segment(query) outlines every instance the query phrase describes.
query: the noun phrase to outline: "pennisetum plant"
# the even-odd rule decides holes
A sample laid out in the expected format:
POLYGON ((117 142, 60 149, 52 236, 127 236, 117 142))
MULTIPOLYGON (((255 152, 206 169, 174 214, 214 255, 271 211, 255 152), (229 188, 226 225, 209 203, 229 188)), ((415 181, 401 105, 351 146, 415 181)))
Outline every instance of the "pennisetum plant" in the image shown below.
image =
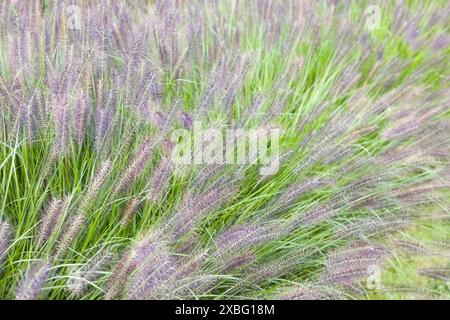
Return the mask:
POLYGON ((450 43, 447 26, 449 3, 411 1, 383 2, 371 7, 380 19, 368 16, 365 1, 188 1, 168 0, 121 2, 111 0, 31 1, 5 1, 0 7, 0 299, 38 299, 345 299, 374 298, 419 297, 449 298, 448 290, 432 291, 441 281, 448 281, 449 168, 450 140, 448 51, 450 43), (410 290, 393 290, 407 284, 410 290))

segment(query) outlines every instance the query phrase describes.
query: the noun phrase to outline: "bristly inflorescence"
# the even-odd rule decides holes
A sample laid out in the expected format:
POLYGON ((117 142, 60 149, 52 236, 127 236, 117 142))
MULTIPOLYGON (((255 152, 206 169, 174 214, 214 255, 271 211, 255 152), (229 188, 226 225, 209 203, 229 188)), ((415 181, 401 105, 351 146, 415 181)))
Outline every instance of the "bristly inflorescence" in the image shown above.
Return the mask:
POLYGON ((8 222, 4 221, 0 221, 0 265, 1 265, 6 257, 8 247, 10 243, 12 235, 12 231, 11 226, 8 222))
POLYGON ((180 0, 90 1, 6 1, 0 5, 0 273, 0 299, 245 299, 342 299, 390 297, 389 289, 435 298, 448 297, 447 287, 450 252, 448 243, 450 167, 450 142, 448 53, 450 42, 447 29, 450 4, 441 2, 387 1, 368 7, 362 1, 278 1, 262 0, 228 1, 180 0), (387 283, 388 278, 403 282, 413 269, 414 284, 387 283), (428 288, 414 287, 418 282, 428 288))
POLYGON ((52 199, 47 207, 43 212, 42 216, 38 230, 37 239, 37 246, 41 246, 52 236, 56 229, 61 223, 64 219, 69 207, 71 200, 71 196, 67 196, 61 199, 52 199))
POLYGON ((70 278, 68 282, 68 291, 73 294, 77 297, 83 296, 87 291, 88 287, 104 273, 113 259, 113 254, 108 251, 103 251, 105 252, 100 252, 95 256, 88 260, 87 263, 80 267, 75 267, 72 271, 69 276, 70 278))
POLYGON ((37 298, 44 286, 46 281, 49 276, 51 266, 48 261, 42 261, 33 264, 29 269, 21 282, 18 287, 16 291, 16 300, 33 300, 37 298))

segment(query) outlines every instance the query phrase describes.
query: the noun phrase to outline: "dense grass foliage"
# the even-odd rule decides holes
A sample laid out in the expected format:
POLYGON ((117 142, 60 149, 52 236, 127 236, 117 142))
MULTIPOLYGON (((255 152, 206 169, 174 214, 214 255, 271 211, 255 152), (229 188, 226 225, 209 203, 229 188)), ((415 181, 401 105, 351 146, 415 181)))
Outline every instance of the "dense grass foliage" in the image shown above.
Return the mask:
MULTIPOLYGON (((0 2, 0 299, 293 299, 448 298, 450 294, 449 187, 450 124, 449 85, 450 6, 447 1, 367 1, 233 0, 77 1, 33 0, 0 2), (193 132, 197 123, 207 129, 267 132, 274 129, 281 131, 277 149, 278 170, 269 175, 262 174, 263 162, 176 163, 172 155, 181 142, 174 132, 193 132)), ((208 141, 193 150, 197 155, 207 149, 208 141)), ((243 137, 237 135, 228 139, 235 142, 243 137)))

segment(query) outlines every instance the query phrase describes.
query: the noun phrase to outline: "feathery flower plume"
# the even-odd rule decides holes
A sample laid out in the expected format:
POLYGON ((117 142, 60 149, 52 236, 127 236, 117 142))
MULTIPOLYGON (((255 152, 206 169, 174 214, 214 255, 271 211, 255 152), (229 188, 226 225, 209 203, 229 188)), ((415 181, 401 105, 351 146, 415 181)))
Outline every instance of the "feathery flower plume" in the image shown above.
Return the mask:
POLYGON ((327 267, 327 275, 322 280, 324 283, 333 284, 343 287, 343 288, 356 289, 359 281, 365 279, 369 275, 371 270, 375 267, 379 267, 381 263, 380 258, 361 258, 357 259, 352 259, 348 261, 344 261, 340 262, 335 265, 327 267))
POLYGON ((286 273, 291 271, 300 265, 304 261, 314 253, 314 251, 310 249, 301 249, 285 255, 277 259, 257 267, 246 276, 243 280, 242 284, 237 285, 238 288, 246 283, 249 284, 256 284, 276 276, 279 276, 286 273))
POLYGON ((200 195, 193 197, 190 194, 183 202, 180 209, 167 221, 166 228, 172 229, 173 239, 178 239, 193 229, 200 220, 215 209, 230 201, 232 197, 236 194, 237 189, 234 184, 221 181, 218 182, 200 195))
POLYGON ((349 288, 354 289, 358 281, 367 277, 374 266, 379 267, 386 257, 387 253, 386 249, 376 244, 361 242, 353 242, 348 247, 331 253, 328 258, 326 265, 326 275, 320 280, 324 283, 336 284, 345 288, 349 288))
POLYGON ((108 251, 104 251, 99 253, 88 261, 88 263, 79 268, 75 270, 70 274, 70 278, 67 285, 69 291, 76 296, 80 297, 86 293, 90 284, 98 279, 110 263, 113 257, 112 253, 108 251))
POLYGON ((22 281, 19 285, 16 292, 16 300, 35 300, 38 296, 42 290, 49 275, 51 266, 48 261, 42 261, 32 265, 22 281))
POLYGON ((37 240, 37 246, 39 247, 43 245, 49 238, 53 233, 58 224, 60 223, 67 211, 71 201, 71 196, 67 196, 62 199, 53 198, 48 206, 43 213, 40 224, 38 229, 37 240))
POLYGON ((387 217, 382 220, 378 218, 373 218, 363 219, 346 225, 341 227, 336 234, 337 237, 357 237, 358 235, 363 234, 367 237, 370 236, 377 236, 388 233, 394 231, 402 230, 410 225, 410 218, 403 216, 399 217, 387 217))
MULTIPOLYGON (((450 218, 448 192, 450 142, 448 52, 449 38, 445 31, 450 5, 426 0, 412 7, 405 1, 383 4, 384 15, 379 28, 395 36, 387 42, 372 35, 365 1, 272 1, 257 0, 235 1, 174 0, 98 1, 66 1, 11 1, 0 3, 1 62, 0 91, 0 215, 19 226, 14 241, 10 225, 0 221, 0 258, 6 279, 0 279, 0 298, 8 298, 17 280, 16 257, 35 261, 41 247, 58 240, 52 259, 61 266, 48 293, 50 298, 97 298, 103 294, 98 286, 108 274, 108 251, 126 246, 108 279, 105 299, 199 299, 228 298, 338 299, 368 294, 361 282, 371 267, 380 267, 392 251, 426 256, 434 269, 434 260, 450 257, 450 247, 404 236, 391 242, 386 236, 415 225, 438 223, 446 226, 450 218), (275 140, 259 141, 263 134, 247 139, 246 134, 255 129, 282 129, 284 135, 278 139, 280 155, 270 155, 280 164, 277 175, 263 175, 260 163, 230 165, 217 148, 212 162, 179 166, 169 155, 177 143, 189 141, 172 139, 172 132, 193 130, 197 120, 213 132, 202 137, 202 148, 193 142, 197 155, 225 144, 225 151, 244 151, 250 163, 261 150, 252 143, 275 147, 275 140), (52 199, 39 217, 39 204, 47 193, 60 194, 82 188, 74 213, 69 215, 72 198, 52 199), (109 225, 117 221, 105 213, 123 197, 125 201, 119 228, 109 225), (63 266, 71 265, 69 247, 80 256, 94 256, 73 271, 63 266), (134 219, 140 203, 144 201, 147 220, 134 219), (107 243, 106 252, 90 252, 86 246, 107 243), (87 222, 91 224, 83 242, 77 240, 87 222), (30 226, 36 226, 36 240, 29 236, 30 226), (226 133, 226 140, 219 142, 214 133, 226 133), (114 182, 111 176, 113 163, 119 173, 114 182), (104 192, 109 198, 95 208, 104 192), (69 277, 66 288, 60 280, 69 277)), ((22 282, 17 297, 36 298, 50 271, 37 263, 22 282)), ((400 293, 426 297, 431 293, 411 288, 400 293)), ((431 269, 427 273, 444 281, 447 275, 431 269)), ((435 281, 421 281, 431 288, 435 281)))
POLYGON ((319 285, 301 285, 303 286, 293 288, 289 288, 288 290, 280 292, 278 296, 279 300, 341 300, 345 299, 343 294, 337 290, 330 287, 319 285))
POLYGON ((435 279, 439 280, 448 281, 450 280, 450 268, 446 267, 431 267, 429 268, 422 268, 418 270, 418 274, 425 276, 435 279))
POLYGON ((403 250, 409 254, 419 255, 423 255, 427 256, 436 254, 436 252, 431 248, 426 247, 421 244, 414 241, 403 240, 399 239, 401 240, 395 240, 394 243, 394 248, 403 250))
POLYGON ((111 132, 111 128, 113 123, 113 113, 110 109, 106 108, 97 109, 95 116, 95 144, 96 150, 101 150, 105 143, 108 137, 109 132, 111 132))
POLYGON ((62 257, 79 234, 83 227, 86 220, 86 217, 82 214, 77 214, 70 218, 65 227, 59 240, 55 255, 57 257, 62 257))
POLYGON ((199 278, 203 273, 202 269, 207 261, 208 257, 209 257, 207 249, 194 252, 189 256, 178 259, 173 264, 173 270, 169 276, 161 281, 158 285, 154 287, 152 295, 153 298, 162 299, 176 299, 177 295, 185 293, 192 289, 192 281, 199 278))
POLYGON ((222 271, 225 273, 229 274, 233 272, 237 269, 247 267, 256 261, 256 256, 252 253, 243 253, 243 254, 233 257, 225 261, 224 260, 222 271))
POLYGON ((66 105, 60 105, 55 108, 54 114, 56 127, 56 135, 54 145, 54 152, 59 156, 64 156, 69 152, 70 140, 69 130, 70 126, 70 115, 66 105))
POLYGON ((111 275, 108 287, 109 287, 104 297, 105 300, 113 300, 118 299, 127 280, 130 272, 132 272, 136 265, 130 260, 133 258, 131 252, 125 252, 122 257, 116 264, 111 275))
POLYGON ((126 227, 131 221, 139 205, 140 201, 141 200, 137 197, 133 197, 127 204, 124 210, 122 215, 121 224, 122 228, 126 227))
POLYGON ((189 236, 189 237, 184 240, 179 248, 177 248, 176 253, 179 254, 185 255, 189 254, 194 251, 199 244, 200 242, 200 238, 199 234, 195 231, 193 231, 189 236))
POLYGON ((191 255, 186 257, 180 261, 178 261, 179 266, 178 267, 174 274, 174 278, 181 279, 192 275, 196 273, 195 272, 199 271, 209 257, 209 251, 208 249, 202 250, 195 252, 191 255))
POLYGON ((124 288, 133 272, 135 272, 138 268, 142 267, 146 260, 161 248, 161 242, 159 241, 160 235, 157 233, 150 232, 134 244, 125 252, 120 260, 116 263, 109 281, 109 287, 104 298, 107 300, 112 300, 120 297, 124 288))
POLYGON ((73 114, 73 118, 74 136, 76 142, 81 145, 85 136, 88 125, 89 110, 88 103, 87 99, 83 96, 77 100, 74 106, 73 114))
POLYGON ((287 189, 274 201, 272 205, 269 205, 268 209, 262 214, 262 218, 269 219, 274 215, 279 212, 284 210, 289 207, 292 203, 305 193, 309 192, 317 188, 326 186, 331 184, 334 182, 328 178, 322 178, 316 177, 303 182, 294 184, 287 189))
POLYGON ((423 244, 427 246, 426 247, 431 249, 432 251, 444 256, 450 256, 450 243, 445 241, 433 240, 427 240, 423 241, 420 241, 425 243, 423 244))
POLYGON ((4 260, 6 255, 6 251, 8 247, 9 243, 11 239, 12 233, 11 227, 9 223, 4 221, 0 221, 0 265, 2 264, 4 260))
POLYGON ((187 113, 185 112, 181 112, 179 117, 182 125, 185 129, 189 130, 192 128, 193 124, 193 120, 191 116, 187 113))
POLYGON ((199 188, 203 187, 210 181, 215 181, 213 180, 218 178, 217 177, 218 173, 222 173, 224 170, 226 166, 225 164, 208 164, 204 166, 203 167, 203 168, 199 170, 199 172, 195 178, 193 185, 194 187, 199 188))
POLYGON ((382 246, 375 243, 365 242, 359 241, 355 241, 343 249, 339 249, 334 251, 329 254, 328 259, 328 264, 331 268, 335 268, 339 267, 339 263, 351 261, 349 260, 353 259, 374 258, 378 259, 386 256, 387 252, 386 248, 382 246))
POLYGON ((263 242, 275 239, 282 234, 277 225, 271 224, 248 224, 246 225, 238 226, 226 231, 215 240, 215 245, 217 246, 218 254, 225 255, 231 252, 239 251, 251 245, 259 244, 263 242))
POLYGON ((128 284, 126 290, 126 297, 133 300, 140 299, 151 299, 159 286, 171 277, 175 271, 175 264, 169 252, 165 246, 161 244, 157 244, 151 253, 147 254, 142 261, 139 261, 139 264, 128 284))
POLYGON ((56 147, 55 143, 51 148, 46 158, 46 160, 43 164, 41 177, 44 180, 48 179, 51 175, 53 169, 59 157, 56 147))
POLYGON ((151 177, 149 184, 148 196, 151 202, 156 203, 160 201, 169 182, 170 177, 173 172, 173 165, 170 160, 164 159, 166 160, 162 160, 156 169, 155 173, 151 177))
POLYGON ((286 227, 285 232, 287 233, 295 230, 300 227, 305 226, 310 226, 318 223, 334 216, 338 213, 338 210, 330 206, 326 206, 322 207, 309 209, 305 214, 300 214, 292 218, 286 223, 286 227))
POLYGON ((105 160, 100 167, 96 175, 90 183, 86 191, 79 208, 78 209, 78 214, 87 214, 94 201, 102 187, 106 181, 108 177, 111 170, 111 166, 112 164, 110 160, 105 160))
POLYGON ((444 50, 449 47, 450 43, 450 36, 443 34, 444 35, 439 35, 434 41, 432 45, 433 50, 435 51, 439 51, 444 50))
POLYGON ((121 159, 126 157, 134 138, 135 138, 136 134, 136 128, 138 125, 140 120, 135 118, 132 114, 131 117, 133 118, 129 121, 132 123, 128 123, 125 127, 124 132, 122 135, 122 139, 117 152, 117 159, 121 159), (134 121, 138 123, 133 123, 134 121))
POLYGON ((127 167, 120 177, 118 181, 115 185, 112 195, 116 196, 125 189, 141 174, 145 167, 151 155, 151 153, 154 147, 154 144, 151 139, 147 138, 140 145, 137 151, 134 156, 130 161, 127 167))

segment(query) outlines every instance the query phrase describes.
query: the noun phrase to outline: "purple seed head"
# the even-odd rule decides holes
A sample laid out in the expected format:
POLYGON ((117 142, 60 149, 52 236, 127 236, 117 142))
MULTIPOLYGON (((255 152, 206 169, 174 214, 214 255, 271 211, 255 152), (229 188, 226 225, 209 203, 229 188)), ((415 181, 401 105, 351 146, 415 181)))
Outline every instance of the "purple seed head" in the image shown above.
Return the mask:
POLYGON ((12 229, 9 223, 4 221, 0 221, 0 265, 2 264, 5 258, 9 244, 10 244, 12 233, 12 229))
POLYGON ((47 261, 42 261, 32 265, 22 281, 19 285, 16 292, 16 300, 35 300, 38 296, 42 290, 47 279, 50 273, 51 264, 47 261))
POLYGON ((80 297, 85 294, 88 289, 88 287, 91 283, 99 278, 111 262, 113 258, 113 254, 107 250, 101 252, 97 254, 81 267, 78 267, 74 270, 72 270, 71 275, 68 282, 68 290, 73 294, 78 297, 80 297))
POLYGON ((186 112, 181 112, 179 118, 182 125, 185 129, 189 130, 192 128, 193 124, 193 120, 191 116, 186 112))
POLYGON ((65 214, 67 211, 71 201, 71 197, 67 196, 62 199, 52 199, 50 203, 44 211, 42 216, 38 230, 37 239, 37 245, 42 246, 48 239, 53 233, 56 227, 60 224, 63 219, 65 214))

